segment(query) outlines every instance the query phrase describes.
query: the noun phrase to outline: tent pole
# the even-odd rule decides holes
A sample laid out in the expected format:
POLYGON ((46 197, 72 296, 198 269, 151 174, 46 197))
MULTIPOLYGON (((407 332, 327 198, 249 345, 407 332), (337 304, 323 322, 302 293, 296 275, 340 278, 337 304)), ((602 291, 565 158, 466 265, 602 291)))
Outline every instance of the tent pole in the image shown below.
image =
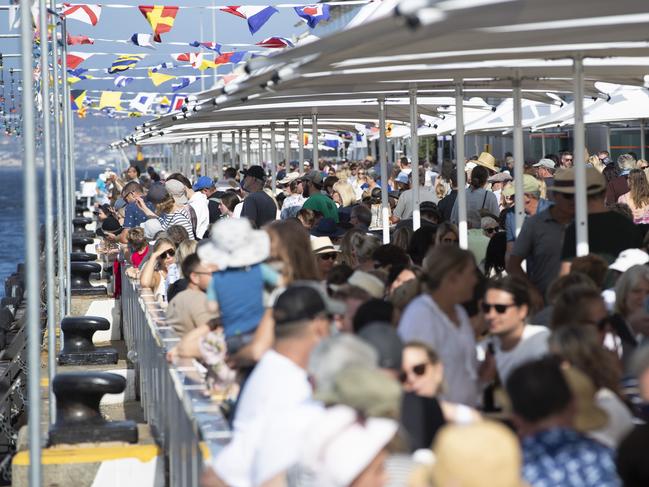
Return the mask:
POLYGON ((380 175, 381 177, 381 220, 383 243, 387 245, 390 241, 389 214, 388 189, 387 181, 388 177, 387 170, 387 148, 385 97, 378 97, 379 132, 380 136, 379 143, 380 175))
POLYGON ((519 234, 525 218, 524 201, 524 183, 523 179, 524 171, 524 156, 522 118, 522 96, 520 78, 518 72, 512 82, 513 90, 513 107, 514 129, 513 135, 514 153, 515 217, 515 236, 519 234))
POLYGON ((545 132, 544 128, 541 132, 541 136, 542 152, 541 157, 543 158, 547 152, 546 151, 546 143, 545 132))
POLYGON ((233 129, 233 131, 231 131, 231 143, 230 156, 231 160, 230 162, 230 166, 234 168, 236 167, 236 158, 235 154, 236 144, 236 133, 233 129))
POLYGON ((417 98, 417 90, 415 86, 410 91, 410 153, 412 169, 411 177, 412 183, 412 194, 413 212, 412 216, 413 222, 413 230, 415 231, 420 227, 419 190, 420 183, 419 180, 419 144, 417 131, 418 127, 417 98))
POLYGON ((313 108, 312 111, 312 163, 311 165, 312 169, 319 170, 319 149, 318 126, 318 117, 317 108, 313 108))
MULTIPOLYGON (((63 174, 64 192, 63 190, 65 219, 64 220, 66 244, 66 249, 65 258, 66 264, 65 277, 66 281, 65 292, 65 316, 71 312, 71 293, 69 285, 71 281, 70 261, 72 225, 72 207, 71 202, 73 198, 72 194, 74 190, 74 186, 70 187, 72 179, 71 175, 72 159, 70 139, 71 140, 70 132, 71 128, 69 121, 72 115, 71 108, 69 86, 67 82, 67 42, 63 42, 61 50, 61 77, 62 81, 63 131, 64 146, 63 151, 64 156, 63 163, 63 174)), ((61 22, 61 33, 62 39, 67 39, 66 19, 62 17, 61 22)))
POLYGON ((585 154, 585 132, 583 116, 583 90, 584 86, 583 59, 581 55, 577 55, 573 60, 574 72, 574 108, 575 114, 574 118, 575 122, 574 127, 574 148, 573 153, 575 173, 575 208, 576 242, 577 246, 576 251, 576 256, 584 256, 589 253, 588 230, 588 219, 586 185, 586 167, 584 158, 585 154))
POLYGON ((218 132, 217 135, 217 176, 220 181, 223 177, 223 136, 222 132, 218 132))
POLYGON ((640 123, 640 158, 644 160, 646 160, 645 156, 646 152, 646 147, 645 126, 645 120, 641 118, 640 123))
POLYGON ((277 166, 276 155, 276 148, 275 127, 275 123, 271 121, 270 126, 270 133, 271 155, 270 159, 271 165, 271 187, 274 195, 276 190, 276 170, 277 166))
POLYGON ((213 142, 213 134, 210 134, 208 138, 207 145, 208 143, 208 155, 210 167, 210 173, 212 174, 206 174, 209 176, 213 178, 214 170, 214 163, 213 142))
POLYGON ((607 125, 606 128, 606 135, 607 147, 607 151, 609 154, 609 158, 611 155, 611 130, 609 125, 607 125))
POLYGON ((284 157, 287 170, 289 168, 290 154, 290 145, 289 126, 289 122, 285 120, 284 125, 284 152, 285 154, 284 157))
POLYGON ((247 128, 245 132, 246 136, 246 167, 250 167, 252 164, 252 159, 251 138, 251 129, 247 128))
POLYGON ((299 170, 300 174, 304 174, 304 121, 301 115, 298 119, 298 150, 299 170))
POLYGON ((238 158, 239 166, 239 170, 243 170, 243 129, 239 129, 238 134, 239 134, 238 143, 238 151, 237 149, 239 160, 238 158))
MULTIPOLYGON (((21 48, 23 123, 23 190, 25 245, 25 270, 27 304, 26 308, 27 354, 28 429, 29 447, 29 486, 42 486, 41 456, 40 389, 40 349, 41 345, 40 300, 39 243, 38 184, 35 151, 35 132, 32 51, 33 34, 31 10, 25 6, 21 10, 21 48)), ((41 4, 41 13, 45 9, 41 4)), ((69 98, 65 102, 69 104, 69 98)))
POLYGON ((457 199, 458 207, 458 218, 459 240, 460 246, 463 250, 468 248, 467 202, 466 193, 466 175, 464 171, 465 165, 465 160, 463 106, 463 88, 461 79, 455 79, 455 86, 456 108, 456 148, 455 152, 456 158, 457 183, 458 187, 457 199))

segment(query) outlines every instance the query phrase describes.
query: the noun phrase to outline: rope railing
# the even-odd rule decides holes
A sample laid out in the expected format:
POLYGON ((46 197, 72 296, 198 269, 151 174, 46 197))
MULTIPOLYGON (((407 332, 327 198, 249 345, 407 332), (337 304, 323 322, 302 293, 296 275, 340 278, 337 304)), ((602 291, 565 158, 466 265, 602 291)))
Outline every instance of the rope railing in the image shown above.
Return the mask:
POLYGON ((165 312, 155 300, 150 290, 142 289, 137 281, 128 278, 122 269, 122 296, 121 300, 123 328, 129 358, 135 365, 137 387, 144 415, 156 439, 164 450, 168 467, 169 484, 182 487, 198 485, 204 462, 215 455, 230 440, 230 429, 217 402, 213 400, 199 365, 192 360, 181 359, 172 364, 166 360, 167 353, 181 338, 167 325, 165 312))

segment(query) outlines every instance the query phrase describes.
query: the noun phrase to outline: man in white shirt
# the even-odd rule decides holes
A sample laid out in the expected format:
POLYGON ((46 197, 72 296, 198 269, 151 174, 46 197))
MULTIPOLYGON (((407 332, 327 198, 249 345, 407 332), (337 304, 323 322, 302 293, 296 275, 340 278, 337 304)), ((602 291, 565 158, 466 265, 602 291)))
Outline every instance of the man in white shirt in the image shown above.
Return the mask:
MULTIPOLYGON (((496 369, 502 384, 506 382, 511 372, 524 363, 541 357, 547 353, 550 332, 546 327, 526 324, 530 306, 530 296, 525 282, 519 277, 508 276, 500 279, 493 280, 488 283, 487 288, 482 306, 490 333, 494 337, 493 348, 496 369)), ((488 354, 487 361, 492 360, 488 354)))
POLYGON ((305 283, 292 286, 279 296, 273 308, 273 315, 275 322, 275 342, 273 348, 264 354, 241 391, 234 419, 232 440, 215 459, 212 466, 216 473, 226 484, 241 487, 252 486, 251 477, 252 465, 264 431, 284 411, 288 410, 309 399, 313 393, 308 379, 307 368, 311 352, 323 338, 328 337, 331 313, 341 311, 334 310, 322 292, 305 283))

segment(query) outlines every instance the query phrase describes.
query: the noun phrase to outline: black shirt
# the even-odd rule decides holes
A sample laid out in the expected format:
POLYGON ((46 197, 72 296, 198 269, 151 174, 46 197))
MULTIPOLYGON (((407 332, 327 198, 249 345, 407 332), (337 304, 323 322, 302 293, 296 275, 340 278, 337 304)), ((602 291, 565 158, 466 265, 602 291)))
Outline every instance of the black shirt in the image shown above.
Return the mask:
POLYGON ((277 213, 277 207, 272 198, 263 191, 258 191, 249 194, 244 200, 241 215, 241 217, 247 217, 256 228, 260 228, 265 224, 276 219, 277 213))
POLYGON ((458 193, 457 189, 453 189, 450 193, 440 200, 438 204, 438 209, 443 217, 444 221, 450 221, 452 212, 458 193))
MULTIPOLYGON (((614 261, 621 251, 630 248, 639 248, 642 243, 640 231, 627 217, 615 212, 609 211, 602 213, 588 214, 588 229, 589 249, 590 253, 598 254, 610 263, 614 261)), ((576 255, 576 235, 575 224, 571 223, 566 230, 562 252, 562 260, 572 260, 576 255)))

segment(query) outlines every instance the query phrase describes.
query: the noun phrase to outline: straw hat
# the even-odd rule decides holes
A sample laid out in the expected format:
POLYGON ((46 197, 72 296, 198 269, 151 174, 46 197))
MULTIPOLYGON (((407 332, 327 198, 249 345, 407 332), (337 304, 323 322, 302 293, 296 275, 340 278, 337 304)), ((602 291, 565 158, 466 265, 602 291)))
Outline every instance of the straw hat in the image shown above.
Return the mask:
MULTIPOLYGON (((560 169, 555 173, 553 186, 548 188, 549 191, 571 194, 575 194, 576 193, 574 168, 563 168, 565 169, 560 169)), ((593 167, 586 167, 586 182, 587 194, 590 195, 600 193, 606 190, 606 185, 607 185, 605 177, 593 167)))
POLYGON ((311 237, 311 244, 312 252, 317 255, 318 254, 336 252, 341 252, 333 244, 330 238, 326 236, 322 236, 318 237, 311 237))
POLYGON ((300 173, 296 171, 294 172, 290 172, 286 174, 284 178, 276 182, 279 184, 288 184, 295 180, 296 180, 300 177, 300 173))
POLYGON ((210 241, 197 247, 197 253, 201 261, 217 265, 220 270, 250 266, 260 263, 268 258, 270 250, 270 240, 266 231, 253 229, 247 218, 229 218, 217 221, 210 230, 210 241))
POLYGON ((435 486, 442 487, 456 486, 469 487, 482 487, 486 485, 502 487, 521 487, 526 486, 521 477, 522 454, 516 437, 511 431, 501 424, 489 420, 466 425, 450 425, 443 428, 437 435, 433 449, 436 459, 431 472, 435 486))
POLYGON ((476 164, 484 167, 495 173, 499 170, 495 165, 496 160, 492 155, 487 152, 482 152, 476 161, 475 160, 476 164))
POLYGON ((596 389, 591 379, 578 369, 574 367, 566 367, 561 370, 571 390, 575 400, 577 410, 574 422, 575 429, 582 432, 587 432, 601 429, 606 426, 609 420, 608 415, 605 411, 596 404, 595 399, 596 389))

